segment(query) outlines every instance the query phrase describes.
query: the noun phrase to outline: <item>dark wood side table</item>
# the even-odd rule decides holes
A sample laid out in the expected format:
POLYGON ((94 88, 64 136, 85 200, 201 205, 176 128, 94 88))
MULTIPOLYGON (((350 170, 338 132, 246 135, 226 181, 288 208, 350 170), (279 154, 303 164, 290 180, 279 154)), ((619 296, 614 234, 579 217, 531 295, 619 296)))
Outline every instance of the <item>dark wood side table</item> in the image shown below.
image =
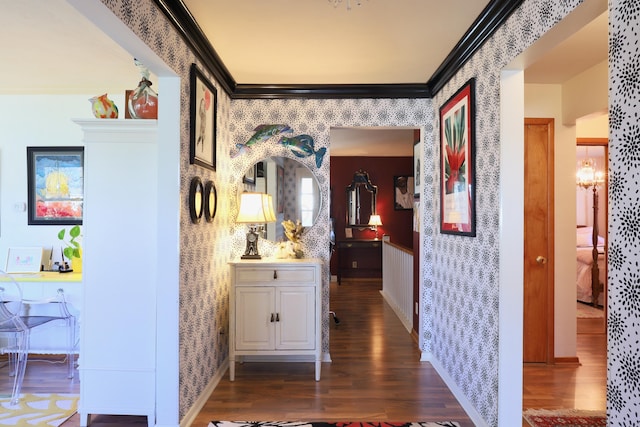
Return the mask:
POLYGON ((342 272, 345 270, 353 269, 355 267, 343 265, 344 259, 348 259, 351 252, 357 251, 361 249, 366 249, 367 259, 367 264, 374 267, 365 267, 364 269, 374 271, 381 275, 382 271, 382 240, 376 239, 348 239, 344 240, 340 240, 336 242, 337 250, 337 278, 338 284, 341 284, 342 272), (371 259, 372 255, 376 259, 371 259))

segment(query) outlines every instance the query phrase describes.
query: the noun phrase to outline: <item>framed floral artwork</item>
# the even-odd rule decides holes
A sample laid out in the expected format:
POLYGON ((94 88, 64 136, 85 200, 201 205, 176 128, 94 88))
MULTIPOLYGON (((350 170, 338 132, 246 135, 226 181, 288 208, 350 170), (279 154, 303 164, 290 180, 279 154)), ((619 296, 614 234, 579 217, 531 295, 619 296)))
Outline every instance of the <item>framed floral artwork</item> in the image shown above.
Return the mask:
POLYGON ((61 146, 63 147, 27 147, 28 225, 81 225, 83 216, 83 198, 84 147, 61 146))
POLYGON ((216 119, 217 97, 216 89, 200 70, 197 68, 196 64, 191 64, 190 73, 190 163, 199 165, 208 169, 216 170, 216 119))
POLYGON ((471 236, 476 236, 475 187, 474 151, 475 145, 475 80, 470 78, 440 109, 440 209, 441 213, 440 228, 441 233, 471 236))

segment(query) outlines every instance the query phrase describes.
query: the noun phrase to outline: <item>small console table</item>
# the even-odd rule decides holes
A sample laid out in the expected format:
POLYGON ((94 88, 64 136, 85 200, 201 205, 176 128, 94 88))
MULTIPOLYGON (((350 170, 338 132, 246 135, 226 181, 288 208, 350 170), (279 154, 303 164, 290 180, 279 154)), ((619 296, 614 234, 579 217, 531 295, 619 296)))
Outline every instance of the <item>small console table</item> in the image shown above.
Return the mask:
POLYGON ((260 260, 240 260, 231 262, 230 316, 229 365, 230 381, 235 381, 235 359, 242 360, 246 357, 270 358, 283 361, 292 356, 315 362, 315 380, 320 381, 322 352, 321 343, 322 328, 321 313, 322 259, 293 259, 271 260, 265 258, 260 260))
POLYGON ((366 262, 366 267, 360 269, 373 270, 381 276, 382 272, 382 241, 378 239, 350 239, 346 240, 341 240, 336 242, 337 250, 337 278, 338 284, 341 284, 342 274, 343 270, 357 269, 360 267, 347 266, 343 265, 345 259, 351 259, 356 256, 352 254, 361 249, 366 250, 367 257, 366 262))

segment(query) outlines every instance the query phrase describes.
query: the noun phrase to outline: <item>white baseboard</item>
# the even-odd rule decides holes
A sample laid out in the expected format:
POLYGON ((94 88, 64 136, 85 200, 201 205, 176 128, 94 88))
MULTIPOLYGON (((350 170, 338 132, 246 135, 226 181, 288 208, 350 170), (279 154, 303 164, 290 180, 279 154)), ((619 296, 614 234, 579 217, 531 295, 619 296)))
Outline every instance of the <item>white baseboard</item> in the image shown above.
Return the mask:
POLYGON ((490 427, 481 416, 470 401, 466 397, 441 364, 432 357, 431 353, 426 352, 422 352, 420 360, 423 361, 429 362, 434 368, 448 387, 454 396, 472 421, 476 427, 490 427))
POLYGON ((187 427, 191 426, 193 422, 202 409, 213 392, 229 368, 229 359, 227 358, 203 391, 195 402, 180 422, 180 427, 187 427))

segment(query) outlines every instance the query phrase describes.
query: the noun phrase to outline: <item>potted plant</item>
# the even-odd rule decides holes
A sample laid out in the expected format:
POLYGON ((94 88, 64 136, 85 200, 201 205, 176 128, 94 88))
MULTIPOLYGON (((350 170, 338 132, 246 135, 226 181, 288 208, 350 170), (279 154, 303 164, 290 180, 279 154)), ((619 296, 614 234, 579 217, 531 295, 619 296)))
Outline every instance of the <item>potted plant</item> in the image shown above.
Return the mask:
POLYGON ((63 255, 72 262, 72 266, 76 272, 82 272, 82 250, 80 242, 78 240, 81 236, 81 230, 79 225, 76 225, 68 230, 68 235, 66 229, 61 229, 58 233, 58 239, 64 243, 65 245, 62 250, 63 255), (64 239, 68 236, 67 240, 64 239))

